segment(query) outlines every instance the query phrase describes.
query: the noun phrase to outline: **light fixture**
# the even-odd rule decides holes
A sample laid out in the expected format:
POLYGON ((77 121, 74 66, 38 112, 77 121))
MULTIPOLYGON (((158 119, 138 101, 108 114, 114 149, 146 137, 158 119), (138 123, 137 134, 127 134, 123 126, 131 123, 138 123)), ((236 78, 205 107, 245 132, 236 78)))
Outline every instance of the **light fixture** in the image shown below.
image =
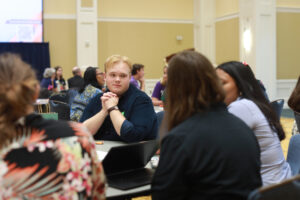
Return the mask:
POLYGON ((251 50, 252 42, 252 37, 250 29, 246 29, 243 33, 243 45, 246 51, 249 52, 251 50))

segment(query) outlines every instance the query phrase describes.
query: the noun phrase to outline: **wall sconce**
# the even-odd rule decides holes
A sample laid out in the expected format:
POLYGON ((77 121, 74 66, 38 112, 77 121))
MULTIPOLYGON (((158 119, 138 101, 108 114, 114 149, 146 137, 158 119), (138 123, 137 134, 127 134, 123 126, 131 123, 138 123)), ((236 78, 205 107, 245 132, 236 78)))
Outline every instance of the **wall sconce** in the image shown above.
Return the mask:
POLYGON ((251 50, 252 44, 252 37, 250 29, 246 29, 243 33, 243 47, 245 48, 246 52, 249 52, 251 50))

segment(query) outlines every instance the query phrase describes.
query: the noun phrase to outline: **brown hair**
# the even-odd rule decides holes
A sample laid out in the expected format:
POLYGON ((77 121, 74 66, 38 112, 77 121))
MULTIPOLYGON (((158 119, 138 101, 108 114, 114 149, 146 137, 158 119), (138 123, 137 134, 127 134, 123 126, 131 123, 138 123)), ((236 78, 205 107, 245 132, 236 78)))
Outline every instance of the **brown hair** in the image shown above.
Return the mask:
POLYGON ((28 107, 33 105, 33 100, 38 82, 35 73, 28 64, 24 63, 18 55, 9 53, 5 53, 0 55, 0 147, 2 147, 10 142, 20 134, 16 129, 16 121, 27 113, 28 107))
POLYGON ((167 99, 166 106, 166 117, 168 130, 170 130, 177 125, 195 113, 198 112, 204 111, 217 104, 223 102, 225 95, 221 84, 211 63, 206 57, 199 53, 191 51, 184 51, 179 53, 170 60, 168 70, 168 82, 166 90, 167 99))
POLYGON ((300 112, 300 77, 299 75, 297 83, 290 97, 289 96, 288 104, 291 109, 297 112, 300 112))
POLYGON ((127 64, 129 68, 129 72, 131 75, 132 65, 128 57, 119 55, 113 55, 109 57, 106 60, 106 61, 104 65, 105 68, 105 72, 107 72, 107 70, 115 64, 121 62, 123 62, 127 64))

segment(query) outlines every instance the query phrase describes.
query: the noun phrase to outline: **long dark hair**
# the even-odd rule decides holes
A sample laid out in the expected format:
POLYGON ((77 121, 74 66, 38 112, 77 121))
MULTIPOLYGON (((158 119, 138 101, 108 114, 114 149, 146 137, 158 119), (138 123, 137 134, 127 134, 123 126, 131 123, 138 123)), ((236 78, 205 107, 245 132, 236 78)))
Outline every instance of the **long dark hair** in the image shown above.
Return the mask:
POLYGON ((297 112, 300 112, 300 77, 299 75, 297 83, 290 97, 289 96, 288 104, 291 109, 297 112))
POLYGON ((270 126, 273 131, 277 132, 279 139, 282 140, 285 138, 285 133, 275 112, 268 101, 264 95, 260 86, 257 79, 255 78, 254 74, 249 65, 246 65, 240 62, 235 61, 232 61, 221 64, 216 68, 222 70, 231 76, 234 80, 237 86, 240 93, 240 97, 248 99, 254 102, 259 108, 266 118, 270 126))
POLYGON ((201 112, 207 110, 215 105, 223 102, 225 95, 221 84, 212 65, 208 59, 200 53, 192 51, 184 51, 177 54, 170 60, 168 70, 168 83, 166 87, 166 92, 167 96, 166 101, 166 113, 164 121, 167 123, 168 130, 172 130, 171 129, 197 112, 201 112))
POLYGON ((97 88, 101 89, 101 86, 98 84, 96 76, 96 69, 98 68, 94 67, 88 67, 85 72, 84 75, 84 84, 82 88, 80 88, 79 93, 82 93, 87 85, 91 84, 93 86, 97 88))

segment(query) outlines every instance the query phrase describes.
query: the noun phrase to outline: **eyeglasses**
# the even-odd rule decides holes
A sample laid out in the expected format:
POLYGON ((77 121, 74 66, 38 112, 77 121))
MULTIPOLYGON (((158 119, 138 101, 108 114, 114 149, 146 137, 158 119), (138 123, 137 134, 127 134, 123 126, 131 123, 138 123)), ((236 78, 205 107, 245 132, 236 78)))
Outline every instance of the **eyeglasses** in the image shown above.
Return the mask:
POLYGON ((99 75, 101 75, 101 76, 105 74, 102 72, 99 73, 96 73, 97 77, 99 75))

